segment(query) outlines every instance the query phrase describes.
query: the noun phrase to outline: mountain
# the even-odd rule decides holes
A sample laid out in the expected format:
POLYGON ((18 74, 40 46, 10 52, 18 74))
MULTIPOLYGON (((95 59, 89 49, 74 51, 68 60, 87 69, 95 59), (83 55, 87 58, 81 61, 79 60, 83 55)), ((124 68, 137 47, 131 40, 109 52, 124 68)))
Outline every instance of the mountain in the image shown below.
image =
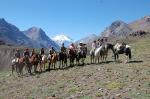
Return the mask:
POLYGON ((143 31, 150 32, 150 16, 146 16, 142 18, 130 23, 129 25, 133 30, 134 31, 142 30, 143 31))
POLYGON ((94 34, 91 34, 75 42, 77 44, 81 42, 86 44, 90 43, 89 44, 93 42, 93 41, 98 39, 99 37, 98 36, 94 34))
POLYGON ((46 48, 50 46, 56 48, 54 49, 59 49, 59 47, 54 41, 50 39, 42 29, 37 27, 32 27, 27 30, 22 32, 25 34, 25 35, 31 39, 36 42, 41 46, 39 47, 43 47, 46 48))
POLYGON ((105 29, 103 33, 102 31, 102 37, 123 37, 128 35, 132 30, 128 24, 122 21, 118 20, 118 21, 113 22, 110 26, 105 29))
POLYGON ((58 35, 52 38, 53 41, 54 39, 55 43, 56 41, 59 46, 63 46, 62 45, 63 42, 66 47, 70 45, 70 44, 74 42, 71 38, 65 35, 58 35))
POLYGON ((17 27, 11 24, 4 20, 6 19, 2 18, 0 20, 0 40, 5 42, 6 43, 11 44, 17 46, 24 45, 22 46, 36 47, 40 47, 38 45, 34 44, 34 41, 33 41, 22 33, 17 27))

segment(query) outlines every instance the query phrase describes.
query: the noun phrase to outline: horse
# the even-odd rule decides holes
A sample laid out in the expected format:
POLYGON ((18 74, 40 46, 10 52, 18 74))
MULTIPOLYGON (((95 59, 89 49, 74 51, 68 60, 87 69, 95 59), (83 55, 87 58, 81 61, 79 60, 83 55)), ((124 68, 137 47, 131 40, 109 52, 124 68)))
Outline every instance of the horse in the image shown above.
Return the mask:
POLYGON ((67 66, 67 59, 68 57, 66 52, 60 52, 59 55, 59 68, 63 67, 62 68, 65 66, 67 66))
POLYGON ((77 54, 76 56, 76 51, 71 49, 69 49, 68 55, 69 53, 70 66, 74 66, 74 59, 75 61, 77 54))
POLYGON ((106 60, 108 55, 108 51, 111 50, 112 50, 112 51, 114 55, 114 49, 112 44, 108 43, 106 45, 102 45, 102 47, 100 53, 101 60, 106 62, 106 60))
POLYGON ((48 70, 52 69, 50 67, 52 66, 55 70, 55 66, 58 59, 58 56, 56 52, 54 52, 54 53, 50 55, 50 53, 47 59, 49 60, 49 66, 48 70))
POLYGON ((91 63, 92 64, 93 64, 95 59, 95 55, 94 52, 95 54, 95 49, 91 49, 90 51, 91 63))
POLYGON ((81 65, 82 65, 86 64, 84 63, 86 56, 86 52, 84 50, 77 52, 76 57, 77 66, 78 65, 80 65, 80 59, 82 63, 81 65))
POLYGON ((34 55, 30 57, 29 60, 32 66, 34 66, 34 71, 36 74, 37 70, 37 69, 39 62, 38 54, 32 54, 34 55))
POLYGON ((131 61, 132 56, 131 53, 131 49, 129 45, 124 45, 117 43, 114 47, 114 51, 115 55, 114 53, 115 61, 116 62, 119 58, 119 54, 125 54, 126 55, 126 59, 125 63, 127 63, 130 59, 131 61))
POLYGON ((90 51, 91 59, 91 63, 93 63, 95 59, 95 64, 98 59, 98 64, 99 62, 100 57, 102 61, 106 61, 108 55, 108 51, 111 50, 112 50, 112 51, 114 55, 114 49, 112 44, 108 43, 104 45, 102 45, 94 50, 92 50, 90 51))
POLYGON ((28 56, 24 56, 25 61, 24 62, 27 70, 30 75, 32 74, 32 65, 31 61, 32 59, 28 56))
POLYGON ((47 60, 47 56, 46 55, 42 55, 40 56, 41 58, 40 70, 42 73, 42 69, 43 67, 45 72, 47 60))
POLYGON ((16 58, 12 60, 12 66, 11 64, 12 70, 12 75, 15 70, 17 70, 15 71, 19 74, 17 75, 23 75, 23 68, 25 64, 24 63, 25 60, 23 56, 22 58, 16 58))

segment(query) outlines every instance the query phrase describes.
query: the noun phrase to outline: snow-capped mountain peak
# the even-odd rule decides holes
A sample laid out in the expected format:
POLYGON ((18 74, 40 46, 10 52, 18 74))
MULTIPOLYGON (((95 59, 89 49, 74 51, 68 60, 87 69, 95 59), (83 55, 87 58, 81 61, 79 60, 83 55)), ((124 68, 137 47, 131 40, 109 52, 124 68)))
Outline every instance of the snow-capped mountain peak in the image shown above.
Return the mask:
POLYGON ((56 36, 52 38, 55 42, 58 42, 56 43, 60 46, 61 46, 63 42, 65 45, 66 46, 70 45, 73 41, 70 37, 67 36, 62 34, 63 35, 56 35, 56 36))
POLYGON ((60 41, 58 40, 65 41, 71 41, 73 40, 69 37, 65 35, 58 35, 52 38, 54 40, 60 41))

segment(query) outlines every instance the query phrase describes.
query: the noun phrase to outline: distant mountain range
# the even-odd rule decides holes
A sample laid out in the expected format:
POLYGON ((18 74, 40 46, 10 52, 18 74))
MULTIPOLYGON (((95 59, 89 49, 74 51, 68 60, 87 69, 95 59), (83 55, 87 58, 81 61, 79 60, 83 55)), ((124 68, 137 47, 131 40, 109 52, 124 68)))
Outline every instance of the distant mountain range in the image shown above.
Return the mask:
POLYGON ((50 47, 54 47, 55 49, 59 49, 59 45, 47 36, 45 32, 40 28, 36 27, 30 27, 32 28, 27 29, 29 30, 23 31, 24 34, 32 40, 34 41, 39 45, 41 46, 39 47, 44 47, 45 48, 50 47))
MULTIPOLYGON (((15 46, 25 46, 37 48, 42 48, 40 47, 49 48, 47 47, 52 46, 56 49, 59 49, 63 42, 64 43, 66 47, 67 46, 73 42, 74 42, 70 37, 63 35, 58 35, 50 39, 42 29, 37 27, 32 27, 27 30, 23 31, 20 31, 16 26, 9 23, 3 18, 1 18, 0 21, 0 41, 5 43, 7 44, 11 44, 15 46)), ((83 42, 84 43, 89 44, 95 40, 102 37, 114 37, 112 38, 121 37, 125 37, 134 32, 140 30, 147 32, 150 32, 150 16, 146 16, 142 18, 132 22, 128 23, 126 23, 120 20, 112 22, 113 23, 109 26, 99 35, 98 36, 94 34, 88 35, 88 36, 77 41, 75 43, 83 42)))
POLYGON ((114 22, 102 32, 102 37, 123 37, 128 35, 132 30, 132 28, 130 28, 130 26, 126 23, 120 20, 121 21, 116 21, 114 22))
POLYGON ((50 39, 54 40, 59 46, 62 46, 63 42, 66 47, 70 45, 70 44, 74 42, 74 40, 69 37, 65 35, 63 35, 61 34, 56 36, 50 39))
POLYGON ((77 41, 76 42, 76 43, 83 42, 88 44, 89 42, 89 44, 95 40, 97 40, 99 38, 105 37, 120 38, 122 37, 123 38, 136 31, 141 30, 147 32, 149 32, 150 34, 150 16, 146 16, 142 18, 137 20, 130 23, 126 23, 120 20, 119 20, 112 22, 112 24, 110 26, 106 27, 106 29, 97 36, 93 34, 81 39, 77 41))
POLYGON ((77 44, 79 44, 81 42, 86 44, 91 43, 95 40, 99 38, 100 37, 94 34, 91 34, 75 42, 77 44))
POLYGON ((138 20, 134 21, 130 23, 129 22, 129 26, 133 29, 133 31, 141 30, 146 32, 150 32, 150 16, 146 16, 138 20))
POLYGON ((142 18, 137 20, 130 23, 126 23, 122 21, 116 21, 114 22, 102 32, 102 37, 121 37, 128 36, 130 33, 140 30, 147 32, 150 32, 150 16, 146 16, 142 18))
POLYGON ((9 23, 3 18, 1 18, 0 21, 0 41, 2 41, 8 44, 12 44, 14 46, 21 46, 19 45, 29 47, 39 48, 43 47, 46 48, 51 45, 52 46, 57 49, 59 49, 59 46, 52 40, 51 40, 41 28, 33 27, 27 30, 22 32, 22 31, 19 30, 16 26, 9 23))

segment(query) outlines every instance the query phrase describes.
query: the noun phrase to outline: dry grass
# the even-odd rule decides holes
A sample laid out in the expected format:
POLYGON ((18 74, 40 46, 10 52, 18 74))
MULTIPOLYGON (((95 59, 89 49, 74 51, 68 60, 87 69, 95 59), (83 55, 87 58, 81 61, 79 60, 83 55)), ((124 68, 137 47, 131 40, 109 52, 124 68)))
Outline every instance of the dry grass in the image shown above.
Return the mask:
MULTIPOLYGON (((131 44, 133 53, 133 58, 132 62, 127 64, 121 63, 116 63, 112 62, 104 63, 96 65, 76 66, 75 67, 64 70, 54 70, 40 74, 39 74, 32 76, 28 76, 20 77, 9 75, 12 74, 8 71, 6 71, 0 72, 0 99, 11 99, 9 98, 18 99, 52 99, 52 97, 54 97, 60 99, 68 99, 72 98, 79 99, 109 99, 113 97, 115 97, 119 99, 125 99, 129 98, 134 99, 150 99, 150 39, 148 38, 147 38, 131 44)), ((110 56, 108 59, 109 61, 113 61, 113 60, 110 56)), ((119 57, 123 60, 124 56, 119 57)), ((87 59, 86 62, 89 62, 89 59, 87 59)))

